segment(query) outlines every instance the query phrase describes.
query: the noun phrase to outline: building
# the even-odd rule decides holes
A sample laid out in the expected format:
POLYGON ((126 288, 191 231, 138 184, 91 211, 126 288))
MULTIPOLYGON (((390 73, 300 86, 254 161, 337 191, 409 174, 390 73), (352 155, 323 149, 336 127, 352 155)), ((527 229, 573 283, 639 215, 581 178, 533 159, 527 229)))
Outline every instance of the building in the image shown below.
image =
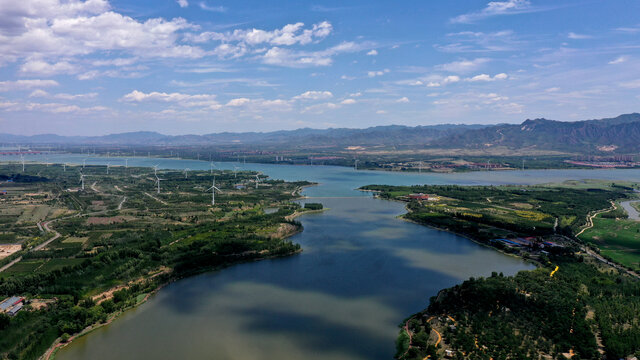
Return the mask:
POLYGON ((2 196, 7 195, 7 191, 5 190, 0 190, 0 196, 2 196))
POLYGON ((429 196, 428 194, 418 193, 416 194, 409 194, 409 196, 407 196, 411 199, 422 200, 429 200, 429 196))
POLYGON ((20 302, 7 311, 7 314, 10 316, 14 316, 23 308, 23 304, 24 303, 20 302))
POLYGON ((22 309, 23 305, 24 298, 15 296, 3 300, 0 304, 0 311, 8 314, 11 316, 13 316, 22 309))

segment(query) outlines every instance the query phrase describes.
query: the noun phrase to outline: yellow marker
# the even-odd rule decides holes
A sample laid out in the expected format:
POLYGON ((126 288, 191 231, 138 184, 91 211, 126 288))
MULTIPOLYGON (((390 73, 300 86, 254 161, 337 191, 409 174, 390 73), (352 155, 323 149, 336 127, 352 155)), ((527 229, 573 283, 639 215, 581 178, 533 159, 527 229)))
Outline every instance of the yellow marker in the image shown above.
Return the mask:
POLYGON ((559 270, 559 266, 556 266, 554 270, 550 273, 550 277, 554 277, 552 276, 559 270))

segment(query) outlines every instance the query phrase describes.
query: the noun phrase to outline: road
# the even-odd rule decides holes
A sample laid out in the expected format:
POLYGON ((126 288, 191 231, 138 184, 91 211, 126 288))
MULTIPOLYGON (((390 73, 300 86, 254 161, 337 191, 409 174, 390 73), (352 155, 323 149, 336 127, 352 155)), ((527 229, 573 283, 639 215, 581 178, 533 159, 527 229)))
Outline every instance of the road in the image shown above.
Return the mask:
POLYGON ((125 195, 122 200, 119 204, 117 209, 120 210, 121 210, 123 205, 127 199, 127 198, 125 195))
POLYGON ((608 212, 617 209, 616 205, 612 200, 611 203, 612 207, 608 209, 605 209, 597 211, 592 214, 587 216, 587 225, 580 230, 575 236, 576 238, 580 235, 585 231, 593 227, 593 218, 602 213, 608 212))
POLYGON ((629 215, 629 219, 637 221, 640 221, 640 214, 631 204, 636 202, 640 202, 640 200, 629 200, 631 201, 626 201, 619 203, 622 207, 627 213, 629 215))
POLYGON ((146 192, 144 192, 144 194, 157 201, 165 205, 169 205, 168 203, 150 194, 146 192))
MULTIPOLYGON (((55 234, 52 238, 35 247, 31 251, 36 251, 40 250, 44 248, 52 242, 59 238, 62 235, 55 230, 49 227, 50 223, 59 220, 74 217, 82 215, 80 214, 70 216, 66 217, 52 220, 42 223, 38 223, 38 227, 44 229, 47 233, 51 232, 55 234)), ((12 266, 22 260, 22 256, 20 256, 1 268, 0 267, 0 272, 4 271, 12 266)))

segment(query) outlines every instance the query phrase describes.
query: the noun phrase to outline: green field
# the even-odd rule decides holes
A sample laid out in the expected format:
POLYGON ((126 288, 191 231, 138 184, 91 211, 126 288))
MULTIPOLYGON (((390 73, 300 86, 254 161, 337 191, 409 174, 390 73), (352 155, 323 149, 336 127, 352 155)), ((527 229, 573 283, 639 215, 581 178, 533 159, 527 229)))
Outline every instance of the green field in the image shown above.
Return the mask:
POLYGON ((580 237, 583 240, 595 244, 601 250, 601 254, 605 255, 617 262, 634 269, 640 269, 640 222, 629 220, 614 219, 602 218, 599 216, 594 219, 594 227, 585 231, 580 237))

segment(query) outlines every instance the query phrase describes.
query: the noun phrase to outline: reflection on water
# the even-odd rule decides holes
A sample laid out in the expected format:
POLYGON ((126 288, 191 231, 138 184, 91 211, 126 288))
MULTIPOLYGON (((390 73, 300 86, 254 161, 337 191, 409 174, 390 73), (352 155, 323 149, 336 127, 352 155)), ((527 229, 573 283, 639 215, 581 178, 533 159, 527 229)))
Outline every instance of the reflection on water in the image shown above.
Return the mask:
MULTIPOLYGON (((637 170, 603 171, 568 170, 493 172, 442 175, 438 174, 403 174, 353 170, 348 168, 246 164, 245 168, 260 171, 277 179, 317 181, 322 185, 305 189, 305 195, 321 197, 312 201, 320 202, 331 210, 300 217, 306 230, 291 239, 301 244, 305 252, 295 256, 245 264, 183 280, 169 285, 146 303, 111 324, 75 341, 59 353, 58 359, 388 359, 393 355, 398 323, 407 316, 426 307, 429 298, 443 288, 451 286, 469 277, 487 275, 494 271, 510 274, 532 267, 517 259, 505 256, 458 236, 395 219, 404 212, 403 204, 375 199, 369 194, 352 190, 364 184, 474 184, 535 183, 587 178, 620 179, 637 179, 640 174, 637 170)), ((158 164, 165 169, 209 169, 209 163, 188 160, 136 158, 129 160, 129 166, 148 166, 158 164)), ((82 163, 82 156, 52 156, 49 161, 82 163)), ((106 158, 88 159, 87 164, 107 164, 106 158)), ((217 163, 218 168, 231 169, 235 163, 217 163)), ((109 159, 114 165, 119 160, 109 159)))

